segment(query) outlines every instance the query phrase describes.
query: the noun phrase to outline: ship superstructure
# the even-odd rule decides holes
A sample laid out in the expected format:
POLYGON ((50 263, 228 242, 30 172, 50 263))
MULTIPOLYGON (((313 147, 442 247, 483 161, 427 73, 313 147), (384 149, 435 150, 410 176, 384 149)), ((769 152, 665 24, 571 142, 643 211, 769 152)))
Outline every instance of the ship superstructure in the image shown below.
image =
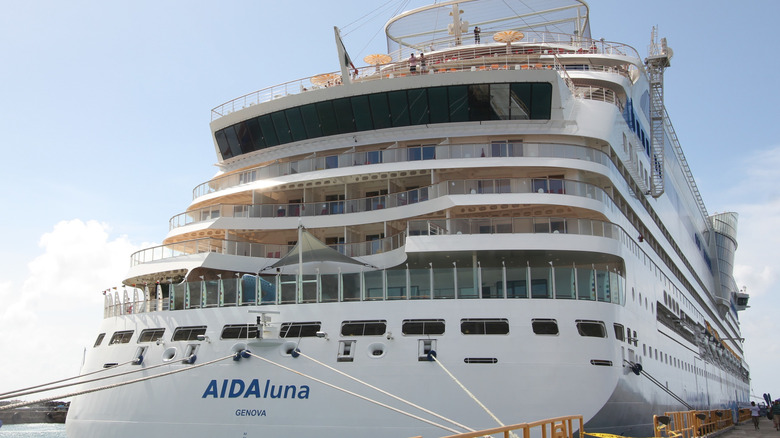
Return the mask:
POLYGON ((647 433, 653 414, 683 408, 730 408, 748 403, 749 383, 737 313, 747 305, 747 295, 737 290, 731 272, 736 240, 736 214, 708 215, 663 105, 663 71, 672 55, 662 40, 645 62, 631 46, 591 38, 588 6, 579 0, 465 1, 440 3, 400 14, 385 25, 389 53, 366 57, 367 67, 355 68, 335 31, 341 70, 264 89, 213 108, 211 127, 220 174, 195 188, 190 206, 172 218, 164 245, 133 253, 125 291, 108 291, 100 336, 88 353, 83 372, 122 367, 147 377, 173 369, 193 369, 75 398, 67 422, 71 436, 132 436, 150 431, 159 436, 365 436, 434 436, 497 425, 494 416, 507 424, 582 413, 588 430, 627 434, 647 433), (401 402, 401 398, 458 422, 452 424, 401 402))

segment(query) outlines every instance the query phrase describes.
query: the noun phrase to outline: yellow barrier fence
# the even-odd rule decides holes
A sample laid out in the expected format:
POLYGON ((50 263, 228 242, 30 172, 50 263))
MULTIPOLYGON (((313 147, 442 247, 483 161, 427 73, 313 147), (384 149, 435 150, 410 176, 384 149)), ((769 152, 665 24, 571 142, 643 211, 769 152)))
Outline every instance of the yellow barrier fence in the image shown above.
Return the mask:
POLYGON ((583 417, 580 415, 573 416, 565 416, 542 420, 529 423, 523 423, 476 431, 447 436, 441 438, 478 438, 488 436, 501 436, 505 438, 510 438, 513 431, 518 436, 522 438, 530 438, 532 433, 538 430, 541 432, 541 438, 574 438, 574 432, 580 430, 580 436, 583 436, 583 417))
MULTIPOLYGON (((701 411, 693 410, 689 411, 668 412, 663 415, 655 415, 653 419, 654 433, 654 438, 686 438, 703 437, 733 426, 732 410, 715 410, 701 411)), ((738 420, 739 423, 750 419, 750 412, 746 409, 739 409, 738 420)))

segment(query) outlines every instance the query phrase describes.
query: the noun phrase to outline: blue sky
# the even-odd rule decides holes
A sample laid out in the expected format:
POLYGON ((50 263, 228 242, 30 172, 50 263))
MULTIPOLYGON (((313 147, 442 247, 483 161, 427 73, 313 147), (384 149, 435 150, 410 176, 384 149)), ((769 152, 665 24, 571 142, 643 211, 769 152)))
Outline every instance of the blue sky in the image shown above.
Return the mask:
MULTIPOLYGON (((5 241, 0 250, 0 349, 3 353, 0 392, 76 374, 84 347, 92 344, 102 313, 101 290, 120 284, 132 251, 158 243, 164 238, 170 217, 186 210, 193 188, 214 175, 216 158, 208 128, 210 109, 228 100, 265 87, 338 69, 332 26, 344 27, 373 11, 367 2, 351 0, 338 2, 182 1, 76 1, 6 0, 0 14, 0 127, 3 158, 0 163, 5 241), (57 367, 50 366, 50 357, 57 357, 57 367)), ((780 198, 773 186, 780 167, 780 142, 773 130, 777 123, 778 88, 774 76, 780 66, 775 52, 775 19, 780 13, 780 2, 761 0, 745 2, 656 0, 651 2, 592 0, 590 4, 592 36, 629 44, 645 57, 653 24, 676 52, 665 77, 666 105, 709 212, 738 211, 740 215, 736 281, 751 293, 751 308, 740 314, 747 358, 753 371, 753 394, 780 393, 775 371, 780 359, 777 332, 779 254, 780 198)), ((353 59, 386 51, 381 29, 397 2, 362 27, 347 26, 345 44, 353 59)), ((414 0, 404 10, 428 3, 414 0)))

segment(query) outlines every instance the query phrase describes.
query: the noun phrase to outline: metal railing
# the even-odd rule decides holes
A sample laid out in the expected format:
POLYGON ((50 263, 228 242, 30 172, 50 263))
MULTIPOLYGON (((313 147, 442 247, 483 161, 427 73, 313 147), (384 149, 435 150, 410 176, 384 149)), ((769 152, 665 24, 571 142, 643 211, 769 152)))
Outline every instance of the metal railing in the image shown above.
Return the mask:
MULTIPOLYGON (((502 436, 506 438, 513 436, 520 436, 523 438, 528 438, 540 436, 544 438, 575 438, 574 432, 579 431, 578 435, 580 438, 585 436, 583 417, 579 415, 564 416, 527 423, 523 423, 464 433, 446 436, 441 438, 479 438, 491 436, 502 436)), ((413 438, 423 438, 420 436, 413 438)))
MULTIPOLYGON (((409 149, 421 149, 417 147, 343 153, 259 166, 228 175, 217 177, 207 182, 200 184, 193 189, 193 199, 223 190, 265 179, 312 171, 368 165, 417 161, 420 158, 409 153, 409 149)), ((511 142, 509 143, 492 143, 441 145, 424 146, 435 149, 432 155, 434 160, 463 158, 470 159, 481 157, 529 157, 578 159, 614 167, 608 155, 599 150, 584 146, 541 143, 511 142)))
MULTIPOLYGON (((653 415, 654 438, 685 438, 704 437, 724 430, 733 427, 735 423, 735 413, 730 410, 698 410, 667 412, 663 415, 653 415)), ((746 409, 740 409, 736 414, 736 422, 741 423, 750 419, 750 411, 746 409)))
MULTIPOLYGON (((180 242, 156 246, 138 251, 131 255, 131 266, 172 258, 197 254, 212 253, 250 257, 263 257, 277 259, 286 256, 294 246, 290 245, 255 243, 250 242, 215 238, 200 238, 180 242)), ((405 233, 403 232, 382 239, 353 243, 328 245, 340 253, 351 257, 360 257, 389 251, 401 247, 405 242, 405 233)))
POLYGON ((457 180, 446 181, 427 187, 384 195, 353 199, 303 203, 259 204, 218 204, 193 210, 176 215, 169 222, 169 230, 188 225, 214 220, 221 217, 246 218, 300 217, 323 216, 365 212, 410 205, 450 195, 471 194, 510 194, 533 193, 554 193, 585 197, 607 203, 608 207, 612 207, 612 200, 604 190, 592 184, 571 180, 539 178, 506 178, 501 179, 457 180))
MULTIPOLYGON (((625 44, 608 42, 600 40, 573 40, 571 35, 547 33, 532 42, 533 37, 527 36, 529 42, 516 43, 510 46, 505 44, 493 43, 456 46, 454 37, 431 41, 422 52, 427 54, 424 68, 421 64, 421 73, 448 73, 466 71, 471 71, 473 67, 479 70, 487 70, 533 68, 555 69, 555 56, 576 55, 613 55, 640 58, 636 50, 625 44)), ((219 105, 211 110, 211 120, 213 121, 233 112, 255 105, 290 95, 298 94, 315 89, 342 85, 339 72, 331 72, 294 80, 249 93, 219 105), (334 80, 322 82, 316 78, 331 77, 334 80)), ((404 48, 390 54, 394 61, 383 65, 360 67, 353 71, 352 81, 356 82, 404 77, 411 73, 406 59, 413 53, 421 53, 419 49, 404 48)), ((630 78, 630 67, 624 68, 591 67, 588 69, 616 73, 630 78)), ((483 34, 487 41, 493 37, 489 34, 483 34)), ((585 69, 587 65, 577 65, 578 69, 585 69)))

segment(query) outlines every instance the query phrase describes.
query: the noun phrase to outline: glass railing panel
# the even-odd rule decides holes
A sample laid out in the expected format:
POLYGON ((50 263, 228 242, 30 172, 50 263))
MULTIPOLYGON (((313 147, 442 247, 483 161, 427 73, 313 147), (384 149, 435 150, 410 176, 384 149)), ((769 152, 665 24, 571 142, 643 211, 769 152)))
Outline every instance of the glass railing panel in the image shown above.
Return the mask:
POLYGON ((272 275, 263 275, 259 277, 259 281, 257 285, 257 289, 260 297, 260 304, 272 304, 277 302, 277 292, 279 288, 280 277, 272 275))
POLYGON ((313 303, 318 301, 318 286, 317 275, 303 275, 301 279, 302 290, 300 294, 301 297, 300 302, 303 303, 313 303))
POLYGON ((387 282, 387 299, 390 300, 407 299, 407 272, 405 269, 401 270, 397 269, 395 270, 386 270, 387 282))
POLYGON ((279 279, 280 280, 281 290, 280 304, 291 304, 297 302, 297 280, 296 275, 281 275, 279 279))
POLYGON ((320 276, 321 302, 335 302, 339 301, 339 274, 324 274, 320 276))
POLYGON ((531 283, 531 298, 552 298, 553 289, 552 288, 552 270, 548 267, 530 267, 531 283))
POLYGON ((575 269, 572 267, 559 267, 557 265, 554 269, 554 274, 555 298, 560 299, 576 299, 576 284, 575 269))
POLYGON ((219 304, 219 282, 215 280, 214 280, 204 282, 205 292, 205 307, 217 307, 219 304))
POLYGON ((435 268, 433 273, 434 287, 434 293, 433 297, 436 299, 451 299, 455 298, 455 273, 453 268, 435 268))
POLYGON ((362 297, 361 296, 361 273, 348 273, 346 274, 342 274, 342 289, 343 301, 360 301, 362 297))
POLYGON ((577 282, 577 299, 594 301, 596 298, 596 280, 594 270, 581 267, 576 270, 577 282))
POLYGON ((457 293, 457 297, 463 299, 474 299, 479 298, 478 291, 479 290, 477 282, 478 281, 477 266, 471 267, 466 266, 462 267, 458 266, 456 270, 457 286, 458 290, 457 293))
POLYGON ((365 300, 380 300, 384 299, 384 278, 383 271, 369 271, 363 273, 365 288, 365 300))
POLYGON ((430 299, 431 297, 430 285, 431 281, 431 269, 424 268, 422 269, 409 269, 410 283, 410 299, 430 299))
POLYGON ((605 302, 611 302, 611 293, 609 277, 609 272, 605 270, 596 269, 596 296, 598 301, 605 302))
POLYGON ((481 268, 481 285, 480 289, 481 293, 481 298, 503 298, 505 295, 504 291, 503 270, 502 268, 481 268))
POLYGON ((228 279, 223 279, 222 282, 223 294, 220 306, 232 306, 237 305, 239 282, 240 280, 237 278, 232 278, 228 279))

